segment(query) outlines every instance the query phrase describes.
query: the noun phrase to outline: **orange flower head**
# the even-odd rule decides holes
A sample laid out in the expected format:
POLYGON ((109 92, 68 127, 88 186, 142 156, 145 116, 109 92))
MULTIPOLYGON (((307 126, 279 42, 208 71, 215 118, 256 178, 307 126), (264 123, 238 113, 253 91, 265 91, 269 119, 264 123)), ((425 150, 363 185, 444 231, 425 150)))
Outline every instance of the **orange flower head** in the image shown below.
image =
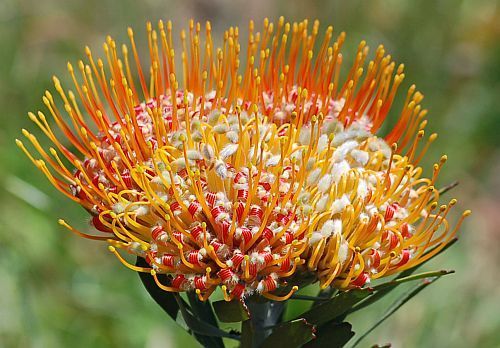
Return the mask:
POLYGON ((42 98, 54 121, 50 123, 42 112, 28 115, 55 146, 46 151, 31 132, 22 130, 38 153, 35 157, 18 139, 18 145, 59 191, 88 210, 95 233, 87 235, 60 219, 60 224, 83 237, 109 242, 109 249, 125 266, 140 272, 150 272, 160 288, 170 292, 195 291, 203 301, 220 285, 226 301, 257 293, 275 300, 286 300, 297 288, 292 281, 303 274, 313 274, 323 288, 331 286, 341 289, 360 287, 374 279, 413 267, 433 256, 448 244, 469 211, 465 212, 455 228, 450 229, 446 217, 455 200, 438 207, 439 192, 433 187, 446 155, 435 166, 430 178, 423 177, 419 164, 435 134, 425 140, 426 112, 420 105, 423 96, 411 85, 397 123, 382 137, 376 135, 388 113, 404 76, 403 65, 397 67, 381 45, 367 65, 368 47, 362 41, 344 81, 341 77, 343 32, 334 40, 332 27, 327 28, 323 41, 318 43, 319 22, 289 23, 281 17, 276 25, 265 19, 262 32, 254 32, 254 22, 250 22, 246 51, 241 50, 237 26, 225 31, 222 47, 215 49, 209 21, 202 34, 201 24, 190 21, 189 30, 180 32, 182 51, 176 57, 171 23, 159 22, 157 29, 147 24, 148 68, 140 61, 132 29, 128 30, 131 46, 121 45, 121 50, 110 36, 104 45, 104 58, 96 59, 86 47, 87 62, 80 61, 75 69, 67 64, 75 90, 66 91, 54 76, 56 98, 48 90, 42 98), (140 267, 127 262, 126 252, 145 259, 149 267, 140 267), (167 274, 168 283, 159 279, 158 274, 167 274), (65 138, 60 140, 54 135, 61 130, 65 138))

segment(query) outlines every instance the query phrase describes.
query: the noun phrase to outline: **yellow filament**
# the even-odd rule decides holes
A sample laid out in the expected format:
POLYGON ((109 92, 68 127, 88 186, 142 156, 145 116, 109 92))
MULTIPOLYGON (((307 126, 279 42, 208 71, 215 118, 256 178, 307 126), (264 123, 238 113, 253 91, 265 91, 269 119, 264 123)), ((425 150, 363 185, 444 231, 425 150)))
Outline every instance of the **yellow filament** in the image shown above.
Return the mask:
POLYGON ((268 292, 262 293, 262 296, 274 301, 285 301, 289 299, 297 290, 298 292, 298 286, 293 286, 289 293, 288 294, 283 296, 279 296, 272 294, 268 292))
POLYGON ((118 252, 114 246, 109 246, 108 248, 110 252, 114 254, 119 260, 120 262, 128 268, 134 271, 138 272, 149 273, 154 270, 150 269, 152 268, 139 267, 131 264, 124 259, 118 252))

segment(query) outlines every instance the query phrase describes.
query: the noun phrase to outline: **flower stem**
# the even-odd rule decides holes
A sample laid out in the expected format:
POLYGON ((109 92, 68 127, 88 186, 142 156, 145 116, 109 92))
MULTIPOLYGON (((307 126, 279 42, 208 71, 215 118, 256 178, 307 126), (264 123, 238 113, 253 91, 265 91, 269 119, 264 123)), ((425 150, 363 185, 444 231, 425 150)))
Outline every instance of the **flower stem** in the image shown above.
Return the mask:
MULTIPOLYGON (((253 337, 251 347, 253 348, 260 347, 264 341, 272 332, 272 328, 279 323, 282 319, 286 305, 287 300, 282 302, 270 301, 262 302, 257 300, 249 299, 246 303, 250 314, 251 328, 253 332, 253 337)), ((245 330, 244 325, 241 330, 245 330)), ((243 331, 241 335, 244 335, 243 331)))
MULTIPOLYGON (((200 301, 195 293, 191 291, 186 293, 193 312, 193 314, 201 320, 217 328, 218 328, 218 324, 214 313, 211 305, 209 301, 203 302, 200 301)), ((206 336, 198 334, 195 334, 195 336, 204 346, 214 348, 220 347, 224 347, 224 345, 221 337, 210 336, 206 336)))

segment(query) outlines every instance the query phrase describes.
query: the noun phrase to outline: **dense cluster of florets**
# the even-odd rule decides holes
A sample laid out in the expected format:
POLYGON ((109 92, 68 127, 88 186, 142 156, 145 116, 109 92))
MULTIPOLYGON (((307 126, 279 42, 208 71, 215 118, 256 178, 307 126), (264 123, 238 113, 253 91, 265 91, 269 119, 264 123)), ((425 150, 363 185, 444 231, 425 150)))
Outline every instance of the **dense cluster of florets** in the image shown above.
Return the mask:
POLYGON ((129 31, 144 103, 140 98, 131 74, 126 45, 122 47, 123 59, 118 58, 114 41, 109 37, 104 47, 110 66, 108 78, 102 60, 95 63, 88 48, 89 65, 78 64, 84 80, 79 83, 70 64, 69 69, 81 100, 80 106, 72 92, 66 94, 56 78, 55 84, 72 122, 71 126, 64 121, 51 94, 47 91, 44 101, 71 143, 82 155, 77 157, 55 138, 43 114, 29 115, 56 145, 49 157, 31 133, 24 132, 45 160, 36 159, 18 142, 32 160, 62 192, 85 207, 92 215, 92 224, 102 234, 88 235, 59 220, 69 229, 85 237, 109 241, 109 249, 127 266, 138 271, 151 273, 159 286, 166 291, 196 291, 203 301, 220 285, 227 300, 257 293, 273 299, 286 299, 298 288, 289 282, 293 274, 314 274, 322 287, 334 286, 340 289, 363 286, 369 281, 416 265, 440 251, 457 232, 449 230, 446 216, 454 201, 436 211, 439 194, 433 185, 445 157, 436 165, 431 179, 423 178, 419 162, 435 135, 418 151, 426 123, 424 110, 420 109, 421 94, 411 87, 399 121, 385 139, 375 136, 391 105, 397 88, 403 77, 401 65, 397 70, 380 46, 362 81, 367 48, 362 42, 346 83, 339 86, 338 80, 344 34, 331 46, 332 29, 328 28, 319 55, 313 60, 312 47, 318 31, 317 22, 309 35, 306 21, 291 25, 280 19, 275 37, 272 23, 265 21, 263 34, 254 34, 251 22, 247 66, 240 76, 238 28, 226 31, 224 48, 213 52, 210 25, 206 26, 205 57, 200 59, 200 24, 190 24, 190 49, 186 48, 186 33, 181 34, 183 45, 184 89, 178 88, 170 25, 159 24, 159 34, 148 25, 152 65, 150 82, 146 83, 135 47, 132 31, 129 31), (118 251, 123 250, 145 259, 150 267, 133 266, 118 251), (99 130, 94 133, 79 110, 83 107, 99 130), (63 154, 76 169, 67 169, 57 152, 63 154), (290 291, 279 296, 273 292, 286 283, 290 291), (157 277, 158 273, 169 275, 170 284, 162 284, 157 277), (289 35, 292 41, 287 57, 285 53, 289 35))

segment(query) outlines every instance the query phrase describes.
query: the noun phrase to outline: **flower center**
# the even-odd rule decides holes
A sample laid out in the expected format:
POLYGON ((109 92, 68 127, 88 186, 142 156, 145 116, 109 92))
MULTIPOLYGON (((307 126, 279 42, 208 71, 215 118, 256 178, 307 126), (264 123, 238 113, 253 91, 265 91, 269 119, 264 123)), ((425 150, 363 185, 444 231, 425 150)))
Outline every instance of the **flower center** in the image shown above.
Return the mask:
MULTIPOLYGON (((343 109, 344 100, 330 101, 324 106, 321 97, 299 98, 300 90, 294 87, 287 96, 275 99, 271 92, 263 95, 265 109, 246 107, 254 112, 214 107, 215 91, 195 100, 193 94, 177 92, 175 100, 167 95, 136 106, 134 118, 114 123, 106 134, 102 134, 95 158, 86 158, 84 162, 85 171, 76 171, 75 177, 80 184, 73 188, 75 195, 92 203, 96 214, 93 225, 101 231, 124 235, 137 242, 128 247, 129 251, 146 258, 155 271, 174 275, 173 287, 206 290, 213 283, 221 282, 232 292, 239 292, 239 283, 248 292, 272 292, 278 285, 278 280, 288 276, 304 263, 300 256, 309 245, 313 254, 305 268, 327 270, 327 285, 341 269, 348 268, 356 247, 364 246, 383 229, 383 240, 374 244, 353 263, 359 268, 359 262, 366 264, 365 271, 352 281, 359 287, 378 273, 380 259, 389 257, 400 244, 400 239, 411 238, 413 227, 406 221, 410 214, 407 208, 421 201, 413 184, 415 180, 405 158, 394 158, 390 169, 391 149, 384 141, 370 133, 371 124, 368 118, 360 115, 354 121, 338 122, 338 114, 343 109), (296 118, 299 107, 302 115, 325 110, 304 124, 296 118), (153 149, 154 157, 140 161, 142 145, 153 149), (179 129, 171 129, 174 108, 179 122, 179 129), (145 145, 134 139, 132 130, 141 132, 145 145), (339 265, 338 269, 328 267, 334 260, 339 265), (88 192, 105 192, 104 198, 88 192), (331 258, 320 258, 321 253, 332 254, 331 258), (359 223, 354 222, 353 216, 359 216, 359 223)), ((392 257, 392 264, 406 264, 412 255, 412 249, 405 249, 392 257)))

